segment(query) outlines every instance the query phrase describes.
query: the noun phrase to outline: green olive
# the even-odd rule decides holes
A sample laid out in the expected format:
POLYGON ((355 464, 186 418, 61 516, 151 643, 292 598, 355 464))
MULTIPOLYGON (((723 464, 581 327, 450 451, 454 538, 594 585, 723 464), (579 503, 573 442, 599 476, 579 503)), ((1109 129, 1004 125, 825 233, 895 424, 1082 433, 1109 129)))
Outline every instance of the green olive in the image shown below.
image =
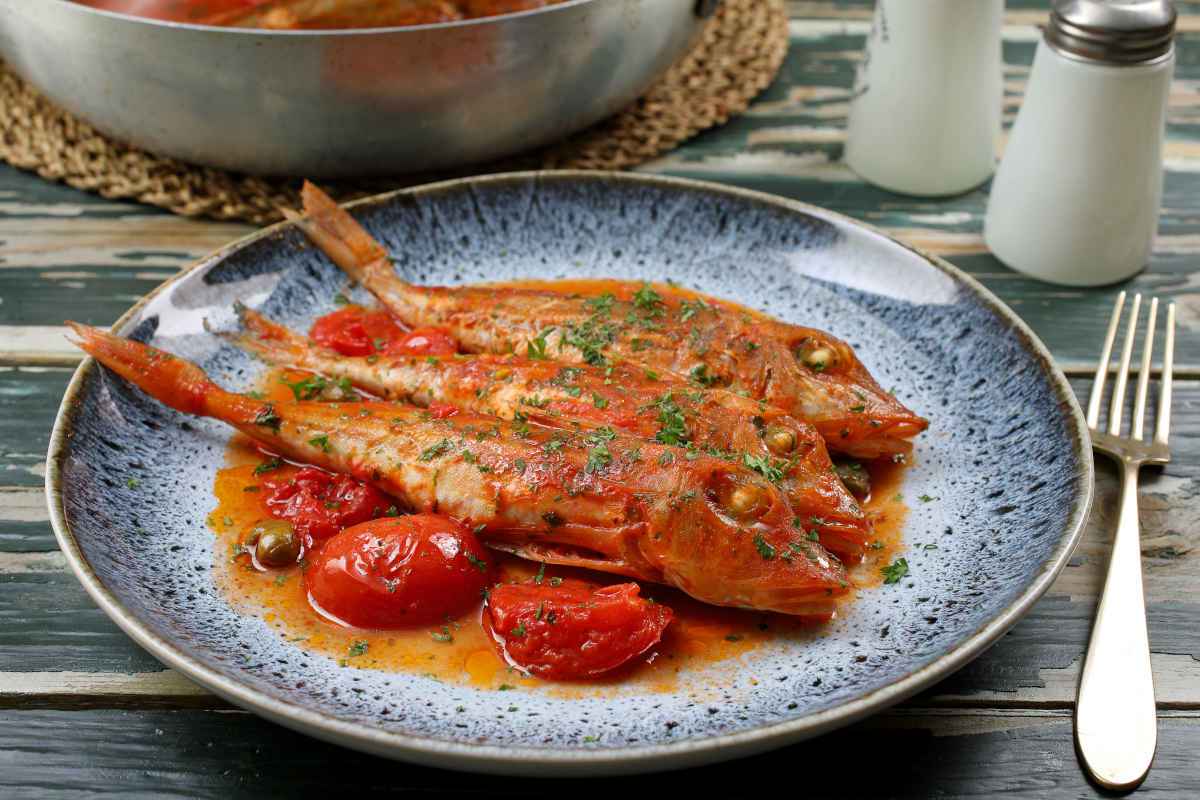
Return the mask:
POLYGON ((840 461, 834 463, 834 470, 848 490, 856 497, 860 499, 866 498, 871 493, 871 481, 870 474, 861 463, 853 461, 840 461))
POLYGON ((761 488, 751 484, 737 486, 729 496, 728 507, 735 515, 742 516, 750 514, 757 510, 763 500, 763 492, 761 488))
POLYGON ((796 442, 796 437, 794 433, 786 428, 776 426, 767 429, 764 435, 764 440, 770 450, 777 455, 784 455, 791 452, 795 448, 796 442))
POLYGON ((260 564, 269 567, 281 567, 296 563, 300 553, 300 541, 291 523, 283 520, 265 520, 256 524, 249 534, 255 539, 255 557, 260 564))

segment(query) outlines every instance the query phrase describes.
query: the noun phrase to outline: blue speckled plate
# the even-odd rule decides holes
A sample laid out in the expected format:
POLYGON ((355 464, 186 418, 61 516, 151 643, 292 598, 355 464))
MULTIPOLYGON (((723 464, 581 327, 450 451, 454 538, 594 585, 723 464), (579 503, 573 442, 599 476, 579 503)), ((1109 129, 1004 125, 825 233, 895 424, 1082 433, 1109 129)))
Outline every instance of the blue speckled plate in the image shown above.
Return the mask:
MULTIPOLYGON (((1091 503, 1092 462, 1081 415, 1067 382, 1033 334, 990 293, 956 269, 837 214, 770 196, 690 181, 595 173, 541 173, 452 181, 361 201, 353 212, 394 254, 398 270, 409 280, 447 284, 528 277, 589 276, 674 281, 845 337, 881 382, 933 422, 916 446, 917 465, 906 474, 905 495, 937 498, 915 506, 904 528, 905 541, 938 545, 906 552, 912 574, 898 585, 867 591, 819 636, 763 646, 738 660, 684 674, 673 693, 618 686, 574 698, 552 693, 483 691, 410 674, 339 668, 332 659, 297 649, 259 619, 234 613, 211 582, 213 535, 204 525, 230 431, 216 423, 185 418, 133 390, 88 359, 75 374, 56 422, 46 474, 50 513, 62 550, 91 596, 129 635, 161 660, 231 701, 300 731, 367 751, 452 768, 535 775, 616 773, 684 766, 754 752, 828 731, 906 698, 967 663, 1009 628, 1051 584, 1072 551, 1091 503), (134 488, 113 476, 140 475, 134 488)), ((247 388, 261 367, 205 331, 203 323, 233 328, 231 306, 240 299, 299 329, 330 309, 344 276, 291 226, 280 224, 225 248, 157 290, 122 318, 115 329, 195 360, 230 388, 247 388)))

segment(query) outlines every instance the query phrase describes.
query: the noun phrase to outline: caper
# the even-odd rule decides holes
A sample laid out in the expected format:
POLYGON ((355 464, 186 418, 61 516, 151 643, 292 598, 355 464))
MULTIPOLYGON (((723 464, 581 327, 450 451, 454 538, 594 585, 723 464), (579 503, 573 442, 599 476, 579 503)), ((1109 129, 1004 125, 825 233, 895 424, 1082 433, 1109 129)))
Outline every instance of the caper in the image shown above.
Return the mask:
POLYGON ((796 444, 796 435, 791 431, 782 427, 772 427, 767 429, 764 435, 764 440, 770 450, 777 455, 784 455, 791 452, 794 448, 796 444))
POLYGON ((763 498, 763 493, 760 487, 751 484, 737 486, 729 496, 728 507, 733 513, 740 516, 749 514, 756 510, 763 498))
POLYGON ((860 499, 867 497, 871 490, 871 483, 870 474, 861 463, 854 461, 841 461, 834 464, 834 470, 848 490, 856 497, 860 499))
POLYGON ((257 561, 264 566, 273 567, 282 567, 296 562, 300 552, 300 541, 291 523, 284 520, 265 520, 256 524, 249 534, 255 541, 255 556, 257 561))

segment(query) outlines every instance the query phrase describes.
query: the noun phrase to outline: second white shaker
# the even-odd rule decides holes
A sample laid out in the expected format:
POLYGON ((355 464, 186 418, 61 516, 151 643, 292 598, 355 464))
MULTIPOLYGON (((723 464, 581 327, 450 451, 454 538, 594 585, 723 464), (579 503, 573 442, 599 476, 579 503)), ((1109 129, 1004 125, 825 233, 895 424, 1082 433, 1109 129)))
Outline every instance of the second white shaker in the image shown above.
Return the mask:
POLYGON ((984 229, 985 243, 1005 265, 1048 282, 1079 286, 1097 286, 1123 280, 1138 272, 1149 259, 1161 204, 1165 116, 1175 58, 1173 40, 1176 12, 1169 0, 1056 0, 1050 22, 1038 46, 1023 103, 992 186, 984 229))
POLYGON ((966 192, 987 180, 992 175, 1001 126, 1003 97, 1002 38, 1004 0, 878 0, 863 63, 859 69, 849 117, 845 160, 866 181, 899 193, 923 196, 944 196, 966 192))

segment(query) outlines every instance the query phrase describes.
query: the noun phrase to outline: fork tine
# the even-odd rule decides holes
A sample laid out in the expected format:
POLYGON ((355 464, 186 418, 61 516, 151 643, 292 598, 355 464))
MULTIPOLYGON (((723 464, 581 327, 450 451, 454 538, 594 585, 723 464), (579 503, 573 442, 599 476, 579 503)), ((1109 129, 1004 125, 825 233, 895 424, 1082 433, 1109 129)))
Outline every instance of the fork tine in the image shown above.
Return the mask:
POLYGON ((1173 381, 1173 367, 1175 324, 1175 303, 1170 303, 1167 309, 1166 334, 1162 368, 1162 383, 1160 391, 1156 430, 1154 440, 1157 444, 1167 445, 1170 425, 1172 387, 1173 381))
POLYGON ((1132 419, 1132 430, 1131 437, 1135 440, 1141 441, 1143 437, 1145 411, 1155 335, 1158 300, 1156 297, 1151 299, 1148 315, 1142 358, 1139 369, 1134 412, 1132 419))
POLYGON ((1131 317, 1128 324, 1110 407, 1110 416, 1108 429, 1109 435, 1118 436, 1121 428, 1125 394, 1127 386, 1129 367, 1138 324, 1141 300, 1140 294, 1135 294, 1131 312, 1131 317))
POLYGON ((1110 319, 1101 355, 1098 364, 1089 400, 1087 416, 1087 423, 1090 429, 1099 429, 1099 413, 1105 383, 1108 372, 1112 349, 1126 297, 1126 291, 1121 291, 1116 298, 1110 319))

